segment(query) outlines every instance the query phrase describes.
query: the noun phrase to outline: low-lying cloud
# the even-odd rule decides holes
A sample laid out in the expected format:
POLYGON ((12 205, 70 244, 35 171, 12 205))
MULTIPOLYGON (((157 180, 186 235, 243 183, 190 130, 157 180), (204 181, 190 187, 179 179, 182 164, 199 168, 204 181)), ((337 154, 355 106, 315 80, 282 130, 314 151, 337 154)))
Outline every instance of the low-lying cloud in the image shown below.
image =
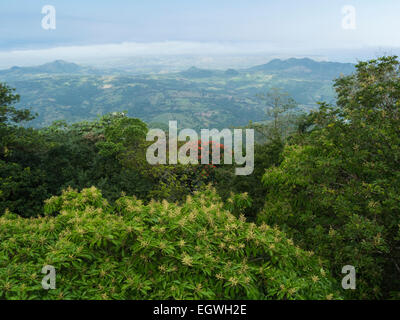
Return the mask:
POLYGON ((106 44, 83 46, 63 46, 45 49, 25 50, 0 51, 0 67, 4 68, 9 67, 14 65, 23 66, 40 64, 59 59, 75 62, 83 62, 88 63, 93 60, 97 61, 118 58, 125 58, 137 56, 188 55, 209 55, 244 54, 258 54, 275 52, 281 50, 276 46, 272 44, 262 43, 231 43, 175 41, 163 41, 161 42, 142 43, 138 42, 125 42, 117 44, 106 44))

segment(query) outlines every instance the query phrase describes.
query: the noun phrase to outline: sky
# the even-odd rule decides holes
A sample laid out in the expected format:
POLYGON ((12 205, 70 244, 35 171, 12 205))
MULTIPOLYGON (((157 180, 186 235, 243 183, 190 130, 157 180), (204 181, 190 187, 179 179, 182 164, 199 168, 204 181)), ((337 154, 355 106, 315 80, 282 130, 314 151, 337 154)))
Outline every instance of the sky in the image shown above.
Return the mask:
POLYGON ((217 54, 258 54, 269 53, 291 55, 310 55, 317 54, 328 57, 332 60, 354 60, 360 55, 367 54, 395 53, 400 52, 400 37, 397 32, 400 28, 400 0, 210 0, 30 0, 0 0, 0 66, 26 65, 58 59, 77 61, 93 58, 102 59, 140 55, 217 54), (42 29, 42 8, 46 5, 52 5, 56 10, 56 30, 48 30, 42 29), (343 28, 343 22, 345 15, 342 11, 344 6, 352 6, 355 11, 354 28, 343 28))

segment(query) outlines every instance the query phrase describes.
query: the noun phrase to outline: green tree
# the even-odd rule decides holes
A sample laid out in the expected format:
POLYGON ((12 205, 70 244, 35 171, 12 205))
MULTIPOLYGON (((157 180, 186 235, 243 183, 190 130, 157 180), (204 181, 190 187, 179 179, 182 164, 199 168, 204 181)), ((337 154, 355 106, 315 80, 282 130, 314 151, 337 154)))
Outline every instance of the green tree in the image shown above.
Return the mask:
POLYGON ((34 118, 28 109, 18 109, 13 105, 19 102, 20 98, 19 94, 14 94, 15 89, 11 88, 6 84, 0 82, 0 125, 20 123, 19 122, 32 120, 34 118))
POLYGON ((267 93, 258 94, 257 97, 264 103, 266 108, 265 111, 268 119, 272 119, 268 125, 258 124, 254 124, 255 129, 259 132, 268 140, 282 140, 287 137, 290 124, 292 117, 292 112, 297 106, 297 104, 293 98, 291 98, 287 92, 283 92, 277 88, 273 88, 267 93))
POLYGON ((16 109, 15 104, 19 102, 20 96, 14 93, 15 89, 11 88, 5 84, 0 83, 0 215, 8 208, 25 216, 28 216, 41 209, 39 202, 46 199, 49 195, 46 191, 45 180, 45 174, 41 169, 33 168, 27 163, 38 161, 37 156, 29 156, 33 153, 36 154, 42 150, 39 137, 32 129, 26 129, 19 126, 20 123, 34 119, 29 110, 25 109, 16 109))
POLYGON ((280 166, 267 171, 262 180, 267 189, 266 210, 257 218, 271 224, 277 224, 292 235, 303 247, 314 250, 331 261, 334 273, 340 277, 343 265, 354 265, 357 271, 357 290, 348 294, 352 297, 370 298, 396 296, 400 285, 400 256, 398 235, 400 220, 400 128, 400 64, 396 57, 383 57, 379 59, 358 63, 355 74, 335 80, 335 87, 338 97, 336 106, 321 104, 319 112, 310 115, 308 121, 303 121, 300 132, 285 149, 283 162, 280 166))

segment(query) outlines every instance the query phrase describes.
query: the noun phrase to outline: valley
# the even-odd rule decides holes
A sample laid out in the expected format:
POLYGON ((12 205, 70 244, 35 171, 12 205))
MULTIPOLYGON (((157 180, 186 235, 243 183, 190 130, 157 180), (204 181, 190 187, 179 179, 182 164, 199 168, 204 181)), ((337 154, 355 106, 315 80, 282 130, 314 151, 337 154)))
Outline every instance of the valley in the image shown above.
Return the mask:
POLYGON ((283 60, 275 59, 266 64, 244 69, 211 70, 192 67, 184 71, 171 73, 152 73, 137 75, 110 69, 104 70, 85 67, 60 60, 37 67, 16 67, 6 70, 0 70, 0 81, 15 87, 21 96, 21 100, 18 106, 22 108, 29 108, 39 116, 28 125, 36 127, 44 127, 57 120, 64 120, 70 123, 92 119, 110 112, 126 111, 130 117, 136 117, 142 119, 152 127, 162 127, 168 125, 168 120, 177 120, 180 126, 196 129, 203 128, 221 128, 246 125, 250 120, 256 122, 266 120, 265 107, 256 95, 274 88, 278 88, 289 93, 298 103, 298 111, 317 109, 317 100, 332 103, 335 99, 334 91, 332 87, 333 79, 354 72, 354 65, 346 63, 320 62, 309 59, 293 59, 283 60))

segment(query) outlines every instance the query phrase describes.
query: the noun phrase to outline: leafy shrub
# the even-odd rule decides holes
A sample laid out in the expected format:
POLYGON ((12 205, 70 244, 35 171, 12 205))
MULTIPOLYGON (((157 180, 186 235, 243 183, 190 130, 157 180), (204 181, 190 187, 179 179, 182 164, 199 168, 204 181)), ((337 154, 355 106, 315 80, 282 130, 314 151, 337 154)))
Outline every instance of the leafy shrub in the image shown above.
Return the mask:
POLYGON ((188 197, 182 206, 173 203, 152 201, 147 205, 133 197, 123 197, 117 200, 114 207, 110 206, 97 189, 93 187, 80 192, 70 189, 46 201, 44 217, 24 219, 7 211, 0 219, 0 298, 5 299, 256 299, 322 299, 339 298, 335 284, 329 276, 327 266, 311 252, 303 251, 280 231, 265 224, 259 226, 246 222, 243 216, 237 218, 223 208, 223 204, 212 187, 188 197), (41 270, 46 264, 56 267, 56 289, 47 291, 41 288, 41 270))

